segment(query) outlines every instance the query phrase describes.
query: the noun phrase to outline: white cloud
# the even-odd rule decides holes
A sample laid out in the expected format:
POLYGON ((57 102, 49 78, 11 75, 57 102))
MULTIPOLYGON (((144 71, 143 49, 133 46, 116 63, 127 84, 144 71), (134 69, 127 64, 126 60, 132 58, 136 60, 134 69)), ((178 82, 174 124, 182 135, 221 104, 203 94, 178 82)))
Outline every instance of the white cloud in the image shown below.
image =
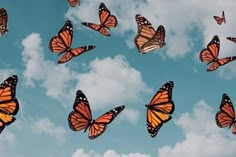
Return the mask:
POLYGON ((108 150, 103 154, 102 155, 93 151, 88 152, 90 153, 85 153, 83 149, 79 149, 71 155, 73 156, 71 157, 150 157, 150 155, 138 153, 123 154, 119 154, 117 153, 113 150, 108 150))
POLYGON ((64 142, 65 141, 65 137, 66 131, 64 127, 60 126, 56 126, 56 124, 54 123, 46 117, 39 119, 35 121, 32 125, 32 130, 36 133, 41 134, 45 134, 50 136, 54 138, 60 142, 64 142))
POLYGON ((132 123, 132 124, 136 124, 138 121, 138 120, 140 113, 139 111, 134 109, 128 108, 126 106, 125 111, 124 109, 122 116, 121 114, 121 119, 126 119, 132 123))
POLYGON ((1 147, 0 148, 1 156, 5 157, 9 155, 9 152, 11 152, 16 143, 16 138, 14 133, 10 131, 9 131, 5 128, 1 134, 0 139, 0 143, 1 147))
POLYGON ((223 157, 221 156, 228 157, 234 157, 236 153, 235 146, 236 148, 236 141, 231 132, 232 130, 219 128, 216 124, 215 120, 215 116, 216 112, 208 105, 202 100, 195 105, 192 113, 183 113, 179 119, 175 121, 176 125, 182 128, 184 132, 185 136, 184 140, 176 143, 173 147, 169 146, 165 146, 158 149, 158 157, 180 157, 184 156, 193 157, 223 157))
POLYGON ((14 69, 0 69, 0 75, 1 73, 0 77, 1 83, 9 77, 16 74, 16 70, 14 69))

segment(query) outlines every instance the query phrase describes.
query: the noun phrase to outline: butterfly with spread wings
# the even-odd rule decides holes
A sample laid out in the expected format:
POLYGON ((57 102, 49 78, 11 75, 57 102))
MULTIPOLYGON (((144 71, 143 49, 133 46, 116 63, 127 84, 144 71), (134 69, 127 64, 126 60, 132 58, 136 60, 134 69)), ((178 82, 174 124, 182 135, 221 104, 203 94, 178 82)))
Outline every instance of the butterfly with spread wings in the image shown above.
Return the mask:
POLYGON ((236 43, 236 37, 227 37, 227 39, 231 41, 236 43))
POLYGON ((52 37, 49 43, 49 49, 53 52, 58 53, 58 55, 64 54, 63 55, 60 59, 59 59, 57 63, 59 64, 67 62, 72 59, 72 58, 80 55, 95 48, 96 47, 92 45, 79 47, 75 48, 71 48, 71 45, 73 37, 73 26, 70 20, 67 20, 63 27, 61 29, 58 33, 58 36, 56 36, 52 37))
POLYGON ((235 134, 236 134, 236 118, 235 114, 234 107, 231 100, 227 94, 223 94, 221 103, 220 107, 220 111, 217 112, 215 117, 216 121, 216 123, 220 128, 224 128, 227 127, 231 128, 232 125, 232 133, 235 134))
POLYGON ((80 0, 68 0, 68 2, 69 2, 71 7, 75 7, 77 4, 80 5, 80 0))
POLYGON ((74 131, 79 131, 84 129, 84 131, 85 133, 87 129, 89 129, 88 138, 90 139, 94 139, 96 138, 105 132, 107 125, 113 121, 116 117, 125 107, 124 105, 115 108, 107 112, 96 119, 94 120, 93 121, 89 103, 84 93, 80 90, 78 90, 76 94, 75 102, 73 107, 74 111, 70 112, 68 119, 69 127, 74 131))
POLYGON ((236 56, 234 56, 222 58, 219 59, 218 57, 220 48, 220 41, 218 36, 216 34, 211 41, 207 46, 207 48, 204 48, 200 53, 200 59, 202 62, 206 62, 206 63, 210 64, 210 65, 207 70, 208 72, 211 71, 215 70, 221 66, 222 66, 232 61, 236 60, 236 56))
POLYGON ((111 34, 107 31, 110 30, 112 28, 116 27, 118 23, 117 19, 114 15, 113 16, 107 8, 104 3, 100 3, 99 10, 99 14, 100 24, 96 24, 87 22, 82 22, 82 25, 86 26, 94 30, 99 32, 105 36, 111 36, 111 34))
POLYGON ((165 83, 157 92, 154 96, 149 104, 145 105, 147 108, 147 129, 150 135, 150 136, 154 138, 157 134, 162 125, 167 122, 172 118, 171 115, 174 112, 175 108, 174 101, 173 103, 172 96, 172 92, 174 85, 173 81, 168 81, 170 82, 165 83))
POLYGON ((153 50, 162 48, 165 44, 166 46, 165 39, 165 30, 164 26, 160 25, 157 29, 156 32, 150 22, 144 17, 139 14, 136 15, 136 20, 138 28, 138 33, 134 40, 134 42, 138 50, 141 54, 145 54, 153 50))
POLYGON ((17 98, 15 98, 16 88, 17 83, 18 79, 16 75, 13 75, 5 80, 0 86, 0 134, 4 129, 5 127, 9 125, 15 121, 15 117, 12 116, 15 115, 16 115, 19 109, 19 104, 17 98))
POLYGON ((224 11, 222 11, 222 17, 217 16, 213 16, 213 18, 216 20, 217 24, 221 25, 224 21, 225 24, 226 22, 224 11))
POLYGON ((6 9, 2 8, 0 10, 0 37, 4 35, 4 34, 8 32, 7 26, 8 16, 6 9))

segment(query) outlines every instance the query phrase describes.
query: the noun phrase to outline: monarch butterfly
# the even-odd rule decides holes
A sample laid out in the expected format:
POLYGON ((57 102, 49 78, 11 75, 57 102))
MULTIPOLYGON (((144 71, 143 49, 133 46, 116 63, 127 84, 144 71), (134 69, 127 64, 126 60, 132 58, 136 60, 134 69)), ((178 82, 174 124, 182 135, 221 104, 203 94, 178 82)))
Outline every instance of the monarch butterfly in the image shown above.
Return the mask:
POLYGON ((156 32, 150 22, 144 17, 139 14, 136 15, 136 20, 138 28, 138 33, 134 40, 134 42, 138 50, 141 54, 145 54, 152 50, 162 48, 165 44, 166 46, 165 39, 165 30, 164 26, 161 25, 157 28, 156 32))
POLYGON ((89 127, 89 131, 88 135, 89 139, 94 139, 104 133, 108 124, 112 122, 117 115, 125 108, 125 106, 121 106, 114 108, 111 110, 102 115, 95 120, 92 119, 92 116, 89 103, 84 93, 80 90, 78 90, 76 94, 76 96, 73 108, 74 108, 74 111, 70 112, 68 119, 69 127, 74 131, 79 131, 85 128, 84 133, 89 127))
POLYGON ((174 85, 173 81, 168 81, 170 82, 165 83, 157 92, 152 99, 150 103, 150 104, 145 105, 147 108, 147 129, 150 135, 150 136, 154 138, 157 134, 162 125, 168 121, 172 118, 171 115, 174 111, 175 107, 174 103, 172 100, 172 92, 174 85))
POLYGON ((68 0, 68 2, 69 2, 71 7, 75 7, 77 4, 80 5, 80 0, 68 0))
POLYGON ((229 127, 229 129, 232 125, 232 133, 235 134, 236 134, 236 119, 235 114, 234 107, 232 103, 232 102, 227 94, 223 94, 221 103, 220 107, 220 111, 217 112, 215 117, 216 121, 216 124, 221 128, 229 127))
POLYGON ((1 8, 0 11, 0 36, 2 36, 6 33, 8 32, 7 26, 8 16, 7 11, 3 8, 1 8))
POLYGON ((221 66, 222 66, 234 60, 236 60, 236 56, 227 57, 219 59, 218 60, 218 56, 220 48, 220 41, 217 35, 215 35, 211 41, 207 46, 207 48, 204 48, 200 53, 200 60, 203 62, 207 62, 205 63, 212 64, 208 67, 207 72, 215 70, 221 66))
POLYGON ((58 33, 58 36, 56 36, 52 37, 49 43, 49 48, 52 52, 59 53, 58 55, 59 55, 63 53, 65 54, 59 59, 57 63, 59 64, 67 62, 73 58, 74 57, 80 55, 85 52, 89 51, 95 48, 96 47, 92 45, 79 47, 77 48, 71 48, 71 45, 73 37, 73 26, 70 20, 67 20, 63 27, 61 29, 58 33))
POLYGON ((110 12, 107 8, 104 3, 100 3, 99 10, 99 15, 100 23, 102 24, 97 24, 86 22, 82 22, 82 25, 86 26, 96 31, 97 31, 106 36, 111 36, 107 29, 113 28, 117 26, 118 22, 116 17, 110 13, 110 12))
POLYGON ((0 133, 4 130, 5 126, 9 125, 13 122, 15 121, 15 117, 12 116, 15 115, 16 115, 19 109, 19 104, 17 98, 15 98, 16 86, 18 79, 16 75, 13 75, 5 80, 0 86, 0 133))
POLYGON ((227 37, 227 39, 236 43, 236 38, 234 37, 227 37))
POLYGON ((224 11, 222 11, 222 17, 217 16, 213 16, 217 23, 217 24, 221 25, 223 22, 226 23, 225 14, 224 16, 224 11))

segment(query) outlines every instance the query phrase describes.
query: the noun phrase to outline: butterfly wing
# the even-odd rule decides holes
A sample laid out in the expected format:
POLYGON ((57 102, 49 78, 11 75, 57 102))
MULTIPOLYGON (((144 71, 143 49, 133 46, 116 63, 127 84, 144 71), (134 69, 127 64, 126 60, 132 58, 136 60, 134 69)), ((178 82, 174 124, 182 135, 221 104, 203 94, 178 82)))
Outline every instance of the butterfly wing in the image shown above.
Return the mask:
POLYGON ((72 59, 72 58, 80 55, 95 48, 97 46, 90 45, 88 46, 84 46, 72 49, 69 50, 71 51, 66 52, 58 61, 57 63, 60 64, 67 62, 72 59))
POLYGON ((70 20, 67 20, 63 27, 62 27, 58 33, 58 36, 56 36, 52 37, 49 43, 49 49, 53 52, 58 53, 60 54, 65 52, 69 50, 70 49, 73 37, 73 26, 70 20))
POLYGON ((224 23, 226 23, 226 20, 225 15, 223 10, 222 13, 222 18, 224 23))
POLYGON ((232 57, 227 57, 219 59, 218 58, 215 62, 211 63, 212 64, 208 67, 207 71, 209 71, 207 72, 215 70, 219 67, 224 65, 232 61, 236 60, 236 56, 230 56, 232 57))
POLYGON ((171 114, 174 112, 175 106, 173 101, 172 100, 172 92, 174 85, 173 81, 169 81, 160 88, 154 96, 151 101, 150 104, 146 105, 147 107, 147 129, 151 137, 155 137, 163 124, 164 123, 168 121, 172 118, 170 114, 171 114))
POLYGON ((15 118, 12 116, 18 113, 19 108, 19 104, 17 99, 15 98, 16 86, 18 79, 16 75, 13 75, 5 80, 0 86, 0 134, 4 128, 8 125, 15 121, 15 118))
POLYGON ((69 2, 71 7, 75 7, 77 4, 80 5, 80 0, 68 0, 68 2, 69 2))
POLYGON ((117 107, 107 112, 101 116, 99 117, 95 120, 93 122, 90 128, 89 129, 89 133, 88 135, 89 139, 94 139, 104 133, 108 124, 112 122, 119 113, 124 110, 125 106, 120 106, 118 107, 117 107))
POLYGON ((0 36, 2 36, 7 32, 8 32, 7 26, 8 16, 7 11, 3 8, 1 8, 0 11, 0 36))
POLYGON ((89 127, 92 120, 92 117, 90 108, 89 103, 84 93, 80 90, 78 90, 76 94, 76 96, 75 101, 73 106, 74 110, 75 111, 70 112, 69 117, 68 115, 68 119, 69 127, 74 131, 79 131, 83 129, 85 129, 85 132, 88 127, 89 127))
POLYGON ((227 39, 231 41, 236 43, 236 38, 234 37, 227 37, 227 39))
POLYGON ((110 34, 106 29, 105 27, 102 27, 102 25, 100 25, 92 23, 86 22, 82 22, 81 24, 96 31, 97 31, 106 36, 110 36, 110 34))
POLYGON ((232 133, 236 133, 235 126, 235 113, 234 108, 232 104, 232 102, 228 95, 227 94, 223 94, 221 103, 220 107, 220 111, 217 112, 215 117, 216 121, 216 123, 219 127, 223 128, 225 127, 229 127, 229 128, 233 125, 232 133))
POLYGON ((113 14, 112 16, 110 12, 107 8, 104 3, 100 3, 99 10, 99 18, 102 26, 103 26, 109 29, 112 28, 116 27, 118 23, 117 19, 113 14))

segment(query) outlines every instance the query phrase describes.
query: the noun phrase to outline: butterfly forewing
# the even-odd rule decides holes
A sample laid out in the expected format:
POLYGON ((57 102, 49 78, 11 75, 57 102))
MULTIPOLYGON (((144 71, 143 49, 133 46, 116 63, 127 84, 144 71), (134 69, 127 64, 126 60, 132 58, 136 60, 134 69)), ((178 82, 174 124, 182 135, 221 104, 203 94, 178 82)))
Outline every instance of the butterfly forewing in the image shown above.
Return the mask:
POLYGON ((8 32, 7 26, 8 16, 6 9, 2 8, 0 10, 0 36, 4 35, 7 31, 8 32))
POLYGON ((231 41, 236 43, 236 38, 234 37, 227 37, 227 39, 231 41))

